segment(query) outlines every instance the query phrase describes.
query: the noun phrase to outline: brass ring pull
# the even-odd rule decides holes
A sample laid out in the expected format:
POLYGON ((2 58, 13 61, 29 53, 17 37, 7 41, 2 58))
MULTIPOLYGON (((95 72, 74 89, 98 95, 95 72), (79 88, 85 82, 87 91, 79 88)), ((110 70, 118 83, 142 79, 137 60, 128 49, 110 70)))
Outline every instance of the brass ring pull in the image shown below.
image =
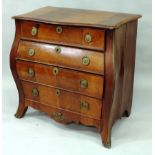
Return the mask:
POLYGON ((61 54, 61 47, 55 47, 55 52, 59 54, 60 52, 61 54))
POLYGON ((55 67, 53 67, 53 75, 57 75, 59 72, 59 68, 55 67))
POLYGON ((35 73, 35 71, 31 68, 28 69, 28 74, 30 77, 34 77, 35 73))
POLYGON ((88 86, 88 81, 86 80, 80 80, 80 87, 86 89, 88 86))
POLYGON ((60 121, 64 120, 63 119, 63 114, 59 112, 55 112, 54 115, 55 120, 60 121))
POLYGON ((82 64, 86 66, 90 64, 90 59, 86 56, 85 55, 82 59, 82 64))
POLYGON ((92 41, 92 37, 89 33, 85 35, 85 39, 86 43, 90 43, 92 41))
POLYGON ((56 96, 60 96, 60 92, 61 93, 59 89, 56 89, 55 92, 56 96))
POLYGON ((56 32, 59 34, 63 33, 62 32, 62 27, 61 26, 57 26, 56 28, 56 32))
POLYGON ((35 27, 32 27, 31 32, 32 37, 33 36, 37 35, 38 31, 39 30, 35 27))
POLYGON ((84 110, 89 110, 89 103, 85 102, 87 101, 82 101, 80 104, 80 108, 84 110))
POLYGON ((39 95, 39 92, 37 88, 33 88, 32 91, 32 95, 35 97, 39 95))
POLYGON ((29 56, 34 56, 35 54, 35 50, 31 48, 29 48, 28 53, 29 56))

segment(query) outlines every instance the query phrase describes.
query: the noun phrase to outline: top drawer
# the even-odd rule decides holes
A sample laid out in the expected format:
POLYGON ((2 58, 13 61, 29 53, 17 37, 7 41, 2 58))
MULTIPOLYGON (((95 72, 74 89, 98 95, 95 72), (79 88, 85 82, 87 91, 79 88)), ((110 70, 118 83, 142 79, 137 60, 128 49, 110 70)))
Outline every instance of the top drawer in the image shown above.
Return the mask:
POLYGON ((105 31, 100 29, 90 28, 79 27, 67 26, 55 25, 39 23, 27 21, 23 21, 21 27, 21 32, 22 38, 37 40, 45 42, 49 42, 57 44, 67 45, 72 46, 84 48, 95 49, 104 51, 105 39, 105 31))

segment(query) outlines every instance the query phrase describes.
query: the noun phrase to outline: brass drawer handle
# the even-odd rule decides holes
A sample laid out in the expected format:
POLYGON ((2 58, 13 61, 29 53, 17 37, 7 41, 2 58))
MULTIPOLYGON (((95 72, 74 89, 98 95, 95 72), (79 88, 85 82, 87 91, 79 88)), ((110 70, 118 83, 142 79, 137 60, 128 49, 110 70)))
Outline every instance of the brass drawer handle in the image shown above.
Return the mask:
POLYGON ((86 80, 80 80, 80 87, 83 88, 87 88, 88 86, 88 81, 86 80))
POLYGON ((59 54, 60 52, 61 54, 61 47, 55 47, 55 52, 59 54))
POLYGON ((56 89, 55 92, 56 96, 60 96, 61 93, 59 89, 56 89))
POLYGON ((57 75, 59 72, 59 68, 55 67, 53 67, 53 75, 57 75))
POLYGON ((55 112, 54 115, 55 120, 60 121, 61 121, 65 118, 63 118, 63 114, 59 112, 55 112))
POLYGON ((35 27, 32 27, 31 32, 32 37, 33 36, 37 35, 38 31, 39 30, 35 27))
POLYGON ((33 88, 32 91, 32 95, 35 97, 39 95, 39 92, 37 88, 33 88))
POLYGON ((87 101, 82 101, 80 104, 80 108, 84 110, 89 110, 89 103, 85 102, 87 101))
POLYGON ((32 68, 28 68, 28 74, 30 77, 34 77, 35 73, 35 72, 32 68))
POLYGON ((63 33, 62 32, 62 27, 61 26, 57 26, 56 28, 56 32, 59 34, 63 33))
POLYGON ((29 48, 28 53, 29 56, 34 56, 35 54, 35 50, 31 48, 29 48))
POLYGON ((90 43, 92 41, 92 37, 89 33, 85 35, 85 39, 86 43, 90 43))
POLYGON ((82 64, 86 66, 90 64, 90 59, 86 56, 85 55, 82 59, 82 64))

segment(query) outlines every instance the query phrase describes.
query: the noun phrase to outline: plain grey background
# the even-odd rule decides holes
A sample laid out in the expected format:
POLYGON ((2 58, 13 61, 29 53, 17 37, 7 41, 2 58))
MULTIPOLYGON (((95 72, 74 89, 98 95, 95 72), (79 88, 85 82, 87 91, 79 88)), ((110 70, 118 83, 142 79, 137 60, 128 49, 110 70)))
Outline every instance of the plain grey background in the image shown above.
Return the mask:
POLYGON ((152 142, 151 141, 152 134, 151 134, 152 96, 151 88, 152 86, 152 77, 151 72, 152 58, 152 26, 152 9, 152 4, 151 0, 45 0, 47 1, 39 0, 28 0, 24 1, 16 0, 3 0, 3 38, 2 42, 3 48, 3 112, 3 155, 9 155, 13 154, 17 155, 36 154, 40 155, 44 154, 48 155, 53 153, 59 155, 83 154, 98 155, 106 153, 108 155, 129 155, 150 155, 152 142), (136 59, 135 78, 134 85, 133 104, 131 116, 128 118, 124 118, 117 122, 113 128, 112 135, 112 149, 108 150, 102 147, 100 136, 96 129, 82 126, 72 125, 65 126, 55 122, 43 113, 34 110, 30 108, 23 119, 17 120, 13 115, 17 109, 18 101, 18 94, 9 67, 9 55, 14 37, 15 29, 15 25, 11 17, 15 15, 22 14, 47 5, 63 7, 79 8, 97 10, 101 10, 121 12, 141 14, 143 17, 139 20, 137 38, 137 48, 136 59))

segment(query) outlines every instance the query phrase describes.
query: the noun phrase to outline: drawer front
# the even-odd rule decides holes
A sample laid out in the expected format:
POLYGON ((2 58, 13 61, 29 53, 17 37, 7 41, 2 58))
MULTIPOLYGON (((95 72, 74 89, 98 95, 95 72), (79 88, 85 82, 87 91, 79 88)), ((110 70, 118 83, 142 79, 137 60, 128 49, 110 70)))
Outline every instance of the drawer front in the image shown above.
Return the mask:
POLYGON ((17 58, 29 60, 33 61, 38 62, 49 64, 58 65, 64 67, 70 68, 87 71, 102 74, 104 74, 104 55, 103 53, 90 51, 80 49, 65 47, 57 46, 46 44, 42 44, 24 41, 20 41, 20 42, 17 54, 17 58))
POLYGON ((82 94, 90 96, 101 99, 103 94, 103 89, 104 85, 103 81, 103 76, 102 76, 75 71, 74 70, 70 70, 58 67, 44 65, 22 61, 17 61, 16 64, 17 72, 19 76, 20 79, 26 80, 53 86, 78 92, 82 94))
POLYGON ((60 89, 48 87, 41 85, 39 85, 23 81, 22 83, 24 94, 26 99, 29 99, 40 102, 43 104, 54 107, 57 107, 75 112, 92 117, 98 119, 100 119, 101 109, 101 100, 99 100, 85 96, 80 95, 75 93, 71 93, 60 89))
POLYGON ((74 122, 77 123, 81 123, 88 126, 94 126, 98 128, 99 130, 100 128, 100 120, 89 117, 86 117, 78 113, 73 112, 59 108, 49 106, 41 103, 37 101, 26 99, 25 100, 25 104, 28 106, 30 106, 34 108, 42 111, 46 113, 56 120, 57 121, 63 123, 70 123, 74 122))
POLYGON ((29 22, 23 21, 22 23, 21 30, 21 34, 23 38, 31 39, 48 42, 59 44, 69 45, 72 46, 89 48, 91 49, 104 50, 105 35, 105 31, 100 29, 95 29, 78 27, 66 26, 57 25, 45 24, 41 23, 29 22))

